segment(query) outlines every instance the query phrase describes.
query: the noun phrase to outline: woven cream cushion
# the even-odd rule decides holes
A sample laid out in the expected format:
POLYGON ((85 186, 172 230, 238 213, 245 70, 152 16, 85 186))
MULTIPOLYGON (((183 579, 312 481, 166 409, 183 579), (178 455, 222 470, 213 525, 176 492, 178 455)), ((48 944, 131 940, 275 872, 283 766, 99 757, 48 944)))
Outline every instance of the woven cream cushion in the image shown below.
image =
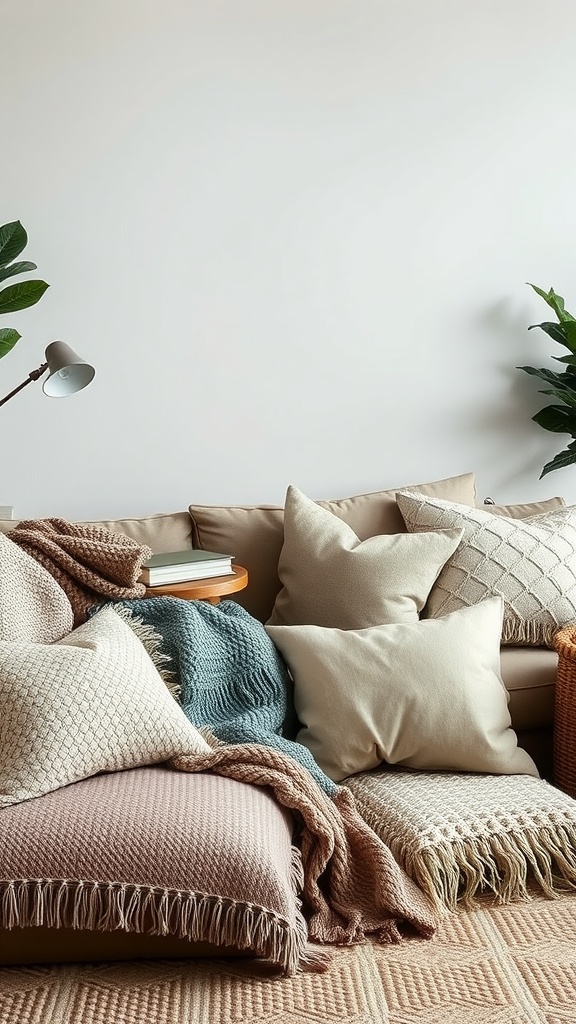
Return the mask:
POLYGON ((162 761, 185 752, 202 752, 210 749, 172 697, 140 640, 111 607, 105 607, 94 617, 55 644, 0 641, 0 808, 31 799, 102 771, 113 771, 162 761))
POLYGON ((267 631, 286 659, 294 682, 294 701, 301 727, 296 740, 307 746, 325 773, 338 782, 350 775, 376 767, 383 761, 413 768, 539 775, 533 760, 517 744, 508 713, 508 696, 499 673, 499 651, 503 604, 501 598, 493 598, 474 607, 462 609, 438 619, 376 626, 359 630, 345 630, 306 626, 267 626, 267 631))
POLYGON ((278 567, 283 587, 277 597, 269 623, 273 625, 312 624, 346 629, 359 628, 391 622, 416 621, 434 582, 446 560, 456 548, 461 536, 461 530, 449 530, 417 535, 401 534, 374 536, 361 542, 351 527, 331 512, 308 498, 295 487, 288 487, 284 514, 284 541, 278 567))
POLYGON ((473 605, 495 594, 501 595, 505 602, 502 640, 503 644, 523 644, 551 646, 554 633, 560 627, 576 620, 576 506, 561 507, 544 514, 518 520, 436 498, 423 496, 409 490, 397 493, 397 501, 409 531, 414 532, 452 528, 464 529, 462 541, 441 572, 430 594, 425 611, 428 617, 438 617, 458 608, 473 605))
POLYGON ((48 643, 59 639, 71 631, 73 624, 73 613, 69 599, 60 585, 49 572, 32 557, 4 535, 0 533, 0 640, 48 643))

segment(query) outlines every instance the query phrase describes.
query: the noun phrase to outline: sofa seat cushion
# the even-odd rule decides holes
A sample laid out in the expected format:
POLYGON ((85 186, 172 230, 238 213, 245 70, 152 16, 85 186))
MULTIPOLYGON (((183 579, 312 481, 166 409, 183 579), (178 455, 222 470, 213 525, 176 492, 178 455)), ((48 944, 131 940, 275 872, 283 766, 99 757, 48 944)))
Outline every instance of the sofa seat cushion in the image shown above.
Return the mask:
POLYGON ((558 658, 556 652, 547 648, 512 646, 501 647, 500 658, 500 667, 502 679, 510 695, 509 710, 513 727, 516 731, 549 728, 553 725, 556 677, 558 658))
MULTIPOLYGON (((264 623, 270 617, 276 596, 281 586, 277 570, 283 539, 284 510, 281 506, 267 505, 242 505, 220 506, 190 504, 189 511, 192 522, 193 547, 233 554, 237 562, 249 570, 250 586, 235 598, 254 616, 264 623)), ((322 506, 340 518, 355 532, 360 540, 380 534, 407 533, 395 499, 397 488, 360 494, 340 499, 317 501, 322 506)), ((411 486, 412 490, 474 506, 476 494, 474 474, 468 473, 442 480, 411 486)))
POLYGON ((306 943, 306 927, 300 913, 297 889, 301 871, 291 840, 293 824, 291 814, 279 806, 265 788, 206 773, 186 774, 159 765, 95 776, 34 800, 5 809, 0 815, 0 928, 39 926, 145 933, 165 935, 247 949, 287 970, 295 970, 306 943))

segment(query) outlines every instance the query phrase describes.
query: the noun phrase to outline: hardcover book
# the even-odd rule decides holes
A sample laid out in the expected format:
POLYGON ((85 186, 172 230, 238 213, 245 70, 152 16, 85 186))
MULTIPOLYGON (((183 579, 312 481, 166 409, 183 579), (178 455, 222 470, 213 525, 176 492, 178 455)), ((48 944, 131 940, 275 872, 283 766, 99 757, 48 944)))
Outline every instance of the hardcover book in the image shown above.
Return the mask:
POLYGON ((233 556, 218 552, 207 551, 199 549, 188 549, 183 551, 167 552, 152 555, 143 565, 140 581, 148 586, 190 581, 196 579, 210 578, 212 576, 228 575, 233 573, 232 564, 233 556))

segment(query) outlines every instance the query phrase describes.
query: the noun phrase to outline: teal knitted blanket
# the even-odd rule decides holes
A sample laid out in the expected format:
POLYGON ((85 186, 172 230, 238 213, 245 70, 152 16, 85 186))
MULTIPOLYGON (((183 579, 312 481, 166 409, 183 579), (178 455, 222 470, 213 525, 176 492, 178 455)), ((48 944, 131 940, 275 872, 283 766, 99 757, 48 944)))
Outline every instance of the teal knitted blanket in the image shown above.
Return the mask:
POLYGON ((256 743, 275 748, 297 760, 331 797, 338 788, 321 770, 307 748, 290 738, 291 728, 296 721, 292 698, 292 683, 284 661, 262 624, 233 600, 223 600, 217 606, 201 601, 187 601, 169 596, 115 602, 115 607, 124 609, 123 616, 134 619, 136 631, 138 624, 152 628, 158 640, 161 655, 169 659, 168 668, 175 673, 180 690, 180 702, 187 717, 197 728, 208 727, 219 740, 229 744, 256 743))

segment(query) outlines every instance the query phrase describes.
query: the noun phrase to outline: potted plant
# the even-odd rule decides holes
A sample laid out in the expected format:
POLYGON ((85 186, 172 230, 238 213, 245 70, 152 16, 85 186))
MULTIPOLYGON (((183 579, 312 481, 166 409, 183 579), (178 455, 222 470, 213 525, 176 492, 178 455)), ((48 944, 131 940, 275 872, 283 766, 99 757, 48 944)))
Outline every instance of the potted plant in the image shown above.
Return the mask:
MULTIPOLYGON (((23 252, 28 240, 28 236, 20 221, 14 221, 0 226, 0 282, 36 269, 36 264, 28 261, 17 261, 17 257, 23 252)), ((24 282, 14 283, 0 289, 0 314, 15 312, 33 305, 41 298, 48 286, 46 282, 39 280, 29 280, 24 282)), ((0 328, 0 359, 8 354, 22 335, 14 328, 0 328)))
POLYGON ((552 358, 565 365, 565 369, 561 372, 541 367, 523 366, 517 368, 539 378, 550 386, 540 392, 553 397, 555 401, 535 414, 532 419, 546 430, 569 435, 573 439, 565 448, 543 467, 540 478, 553 471, 570 465, 576 462, 576 318, 565 309, 564 299, 551 288, 547 292, 531 283, 530 286, 554 311, 557 321, 547 321, 529 326, 529 330, 537 327, 541 329, 550 337, 568 350, 568 354, 552 358))

